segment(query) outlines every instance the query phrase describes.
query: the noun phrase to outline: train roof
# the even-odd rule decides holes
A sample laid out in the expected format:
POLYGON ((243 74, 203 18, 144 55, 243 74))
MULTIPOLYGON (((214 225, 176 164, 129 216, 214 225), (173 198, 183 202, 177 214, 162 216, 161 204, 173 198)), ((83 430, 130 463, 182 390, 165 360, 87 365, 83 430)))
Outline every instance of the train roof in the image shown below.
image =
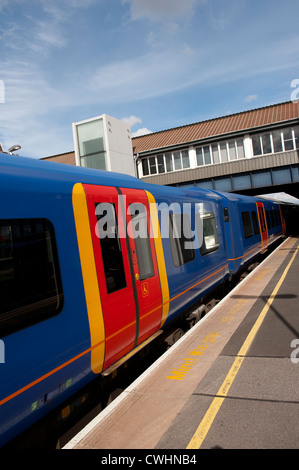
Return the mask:
POLYGON ((265 201, 269 202, 270 203, 279 203, 279 201, 272 200, 268 199, 263 199, 262 197, 258 196, 254 196, 238 194, 234 193, 218 192, 216 193, 227 199, 231 201, 238 202, 251 203, 254 201, 259 201, 265 203, 265 201))
POLYGON ((135 177, 126 174, 86 168, 49 161, 0 153, 0 178, 7 177, 15 178, 24 185, 29 184, 33 185, 38 183, 41 188, 45 182, 51 185, 55 185, 67 183, 72 187, 77 182, 89 184, 108 186, 124 187, 147 190, 155 195, 176 198, 186 197, 193 198, 206 198, 215 200, 225 199, 237 202, 243 201, 248 203, 254 200, 259 200, 265 202, 265 199, 244 195, 208 190, 198 187, 192 188, 165 186, 148 183, 135 177))
POLYGON ((88 180, 92 184, 105 184, 105 180, 110 180, 116 178, 123 183, 136 180, 134 177, 119 173, 115 173, 103 171, 62 164, 45 160, 41 160, 33 158, 23 157, 7 154, 0 154, 0 162, 1 174, 3 174, 5 167, 9 173, 10 172, 16 175, 19 175, 45 178, 45 177, 52 178, 53 176, 57 176, 66 180, 72 180, 74 181, 84 179, 88 180))
POLYGON ((170 196, 174 198, 183 196, 192 197, 200 196, 219 199, 216 193, 213 196, 211 191, 199 188, 194 192, 186 188, 182 188, 152 184, 143 181, 135 177, 125 174, 74 166, 43 160, 0 153, 0 178, 7 177, 14 177, 23 182, 22 184, 38 184, 41 186, 43 182, 51 185, 67 183, 73 186, 77 182, 89 184, 108 186, 124 187, 147 190, 152 193, 161 195, 170 196))

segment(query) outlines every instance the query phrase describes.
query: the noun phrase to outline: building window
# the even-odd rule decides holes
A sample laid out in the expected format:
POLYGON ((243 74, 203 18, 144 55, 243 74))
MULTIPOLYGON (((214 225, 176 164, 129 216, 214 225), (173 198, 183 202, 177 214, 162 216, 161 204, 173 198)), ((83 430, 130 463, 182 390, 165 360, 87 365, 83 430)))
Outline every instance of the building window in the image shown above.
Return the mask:
POLYGON ((206 163, 207 165, 212 163, 211 155, 210 150, 210 145, 209 147, 208 145, 203 147, 203 152, 205 161, 205 165, 206 163))
POLYGON ((142 172, 143 176, 153 175, 158 173, 161 174, 166 172, 170 172, 187 168, 190 168, 190 163, 189 154, 188 150, 181 150, 183 151, 168 152, 164 154, 160 154, 142 159, 142 172))
POLYGON ((149 160, 150 174, 153 175, 151 174, 156 174, 157 172, 156 161, 156 157, 150 157, 149 160))
POLYGON ((218 145, 218 143, 214 144, 213 143, 211 147, 212 151, 212 155, 213 161, 215 163, 219 163, 220 161, 218 145))
POLYGON ((288 129, 283 132, 284 138, 284 145, 285 151, 292 150, 293 150, 294 146, 293 139, 293 133, 291 129, 288 129))
POLYGON ((142 159, 142 170, 143 176, 145 176, 149 175, 148 159, 147 158, 143 158, 145 159, 142 159))
POLYGON ((227 147, 225 142, 221 142, 219 148, 220 146, 220 160, 221 162, 225 162, 228 161, 227 147))
POLYGON ((0 221, 0 271, 1 293, 0 316, 0 336, 2 337, 58 314, 63 308, 63 294, 54 228, 48 219, 11 219, 0 221))
POLYGON ((190 167, 189 154, 188 150, 184 150, 182 151, 177 151, 173 153, 174 165, 175 170, 178 170, 190 167))
POLYGON ((229 144, 229 148, 230 160, 235 160, 237 157, 236 149, 235 145, 235 141, 230 141, 229 144))
POLYGON ((238 139, 236 140, 232 140, 199 147, 196 148, 197 166, 209 165, 210 164, 222 163, 239 159, 245 158, 245 154, 244 150, 243 139, 238 139))
POLYGON ((182 167, 180 152, 174 152, 173 156, 174 160, 174 166, 175 170, 180 170, 182 167))
POLYGON ((172 158, 172 154, 170 153, 166 153, 165 156, 166 167, 166 171, 169 172, 174 171, 173 163, 172 158))
POLYGON ((274 153, 278 152, 282 152, 283 149, 282 144, 281 131, 273 131, 272 134, 273 145, 274 153))
POLYGON ((244 147, 243 139, 237 139, 236 141, 237 149, 238 159, 241 159, 245 158, 245 154, 244 147))
POLYGON ((107 170, 106 163, 106 150, 104 132, 103 120, 101 117, 100 119, 92 120, 81 124, 76 127, 79 147, 80 160, 81 166, 85 167, 98 169, 103 170, 107 170))
POLYGON ((201 166, 204 165, 204 160, 203 156, 202 147, 198 147, 200 148, 196 148, 197 165, 197 166, 201 166))
POLYGON ((182 152, 181 150, 181 155, 183 168, 189 168, 190 166, 189 154, 188 150, 183 150, 182 152))
POLYGON ((158 173, 163 173, 165 172, 164 159, 163 155, 158 155, 157 158, 158 173))
POLYGON ((261 139, 262 137, 263 153, 265 154, 272 153, 271 137, 270 133, 264 133, 266 134, 262 134, 261 139))
POLYGON ((261 140, 260 135, 256 136, 253 136, 252 139, 253 152, 254 156, 259 155, 260 155, 264 152, 262 152, 261 140))
POLYGON ((262 134, 257 134, 252 136, 253 156, 263 155, 285 151, 293 150, 299 146, 299 125, 294 128, 287 128, 264 133, 262 134))

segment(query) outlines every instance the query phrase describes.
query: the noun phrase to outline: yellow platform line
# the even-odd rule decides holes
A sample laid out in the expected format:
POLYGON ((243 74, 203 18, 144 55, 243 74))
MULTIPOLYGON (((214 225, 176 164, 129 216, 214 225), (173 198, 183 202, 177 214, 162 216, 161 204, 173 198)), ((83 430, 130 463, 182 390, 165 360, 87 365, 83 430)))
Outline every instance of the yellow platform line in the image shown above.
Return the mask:
POLYGON ((218 412, 222 404, 225 399, 232 384, 256 335, 268 312, 281 286, 284 281, 291 266, 298 252, 299 248, 297 247, 290 261, 284 271, 280 279, 276 285, 255 323, 249 333, 238 353, 231 368, 201 422, 186 448, 189 449, 199 449, 201 446, 218 412))

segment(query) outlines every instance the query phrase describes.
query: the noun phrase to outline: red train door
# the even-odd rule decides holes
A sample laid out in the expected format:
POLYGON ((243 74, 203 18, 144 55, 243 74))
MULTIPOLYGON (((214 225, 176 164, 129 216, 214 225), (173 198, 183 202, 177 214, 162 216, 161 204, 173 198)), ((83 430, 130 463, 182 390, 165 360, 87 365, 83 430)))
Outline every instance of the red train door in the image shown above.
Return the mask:
POLYGON ((148 201, 145 191, 102 186, 84 185, 90 221, 90 227, 92 236, 105 331, 105 349, 104 370, 113 364, 156 331, 160 327, 162 311, 162 297, 158 271, 154 240, 150 236, 142 237, 145 233, 150 234, 150 222, 148 201))
POLYGON ((135 346, 136 328, 138 321, 130 265, 131 261, 128 255, 128 251, 124 228, 125 221, 118 199, 119 194, 116 188, 112 187, 89 185, 83 185, 86 194, 96 267, 103 314, 105 333, 105 349, 104 370, 130 351, 135 346))
POLYGON ((262 245, 262 249, 261 251, 262 253, 266 251, 268 246, 268 240, 269 240, 267 227, 264 206, 262 202, 257 202, 257 208, 259 221, 261 236, 262 245))
POLYGON ((281 206, 279 206, 280 218, 281 218, 282 230, 282 234, 285 235, 286 233, 286 225, 285 220, 283 214, 283 212, 281 206))
POLYGON ((142 190, 128 189, 121 188, 126 214, 128 233, 128 237, 133 267, 134 275, 139 311, 139 320, 136 345, 141 343, 152 334, 159 329, 162 318, 162 297, 159 274, 154 239, 152 235, 149 205, 146 192, 142 190))

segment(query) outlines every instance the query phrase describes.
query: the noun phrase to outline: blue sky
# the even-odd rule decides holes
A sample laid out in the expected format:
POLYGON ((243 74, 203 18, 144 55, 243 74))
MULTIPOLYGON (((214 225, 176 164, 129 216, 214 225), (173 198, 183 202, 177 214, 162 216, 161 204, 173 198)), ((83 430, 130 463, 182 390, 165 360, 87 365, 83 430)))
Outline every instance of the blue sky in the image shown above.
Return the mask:
POLYGON ((292 0, 161 0, 20 0, 0 0, 0 141, 5 149, 17 143, 23 147, 19 154, 35 157, 48 156, 73 150, 72 123, 105 113, 120 119, 129 119, 133 136, 143 132, 153 132, 259 107, 290 100, 292 80, 299 79, 299 2, 292 0))

